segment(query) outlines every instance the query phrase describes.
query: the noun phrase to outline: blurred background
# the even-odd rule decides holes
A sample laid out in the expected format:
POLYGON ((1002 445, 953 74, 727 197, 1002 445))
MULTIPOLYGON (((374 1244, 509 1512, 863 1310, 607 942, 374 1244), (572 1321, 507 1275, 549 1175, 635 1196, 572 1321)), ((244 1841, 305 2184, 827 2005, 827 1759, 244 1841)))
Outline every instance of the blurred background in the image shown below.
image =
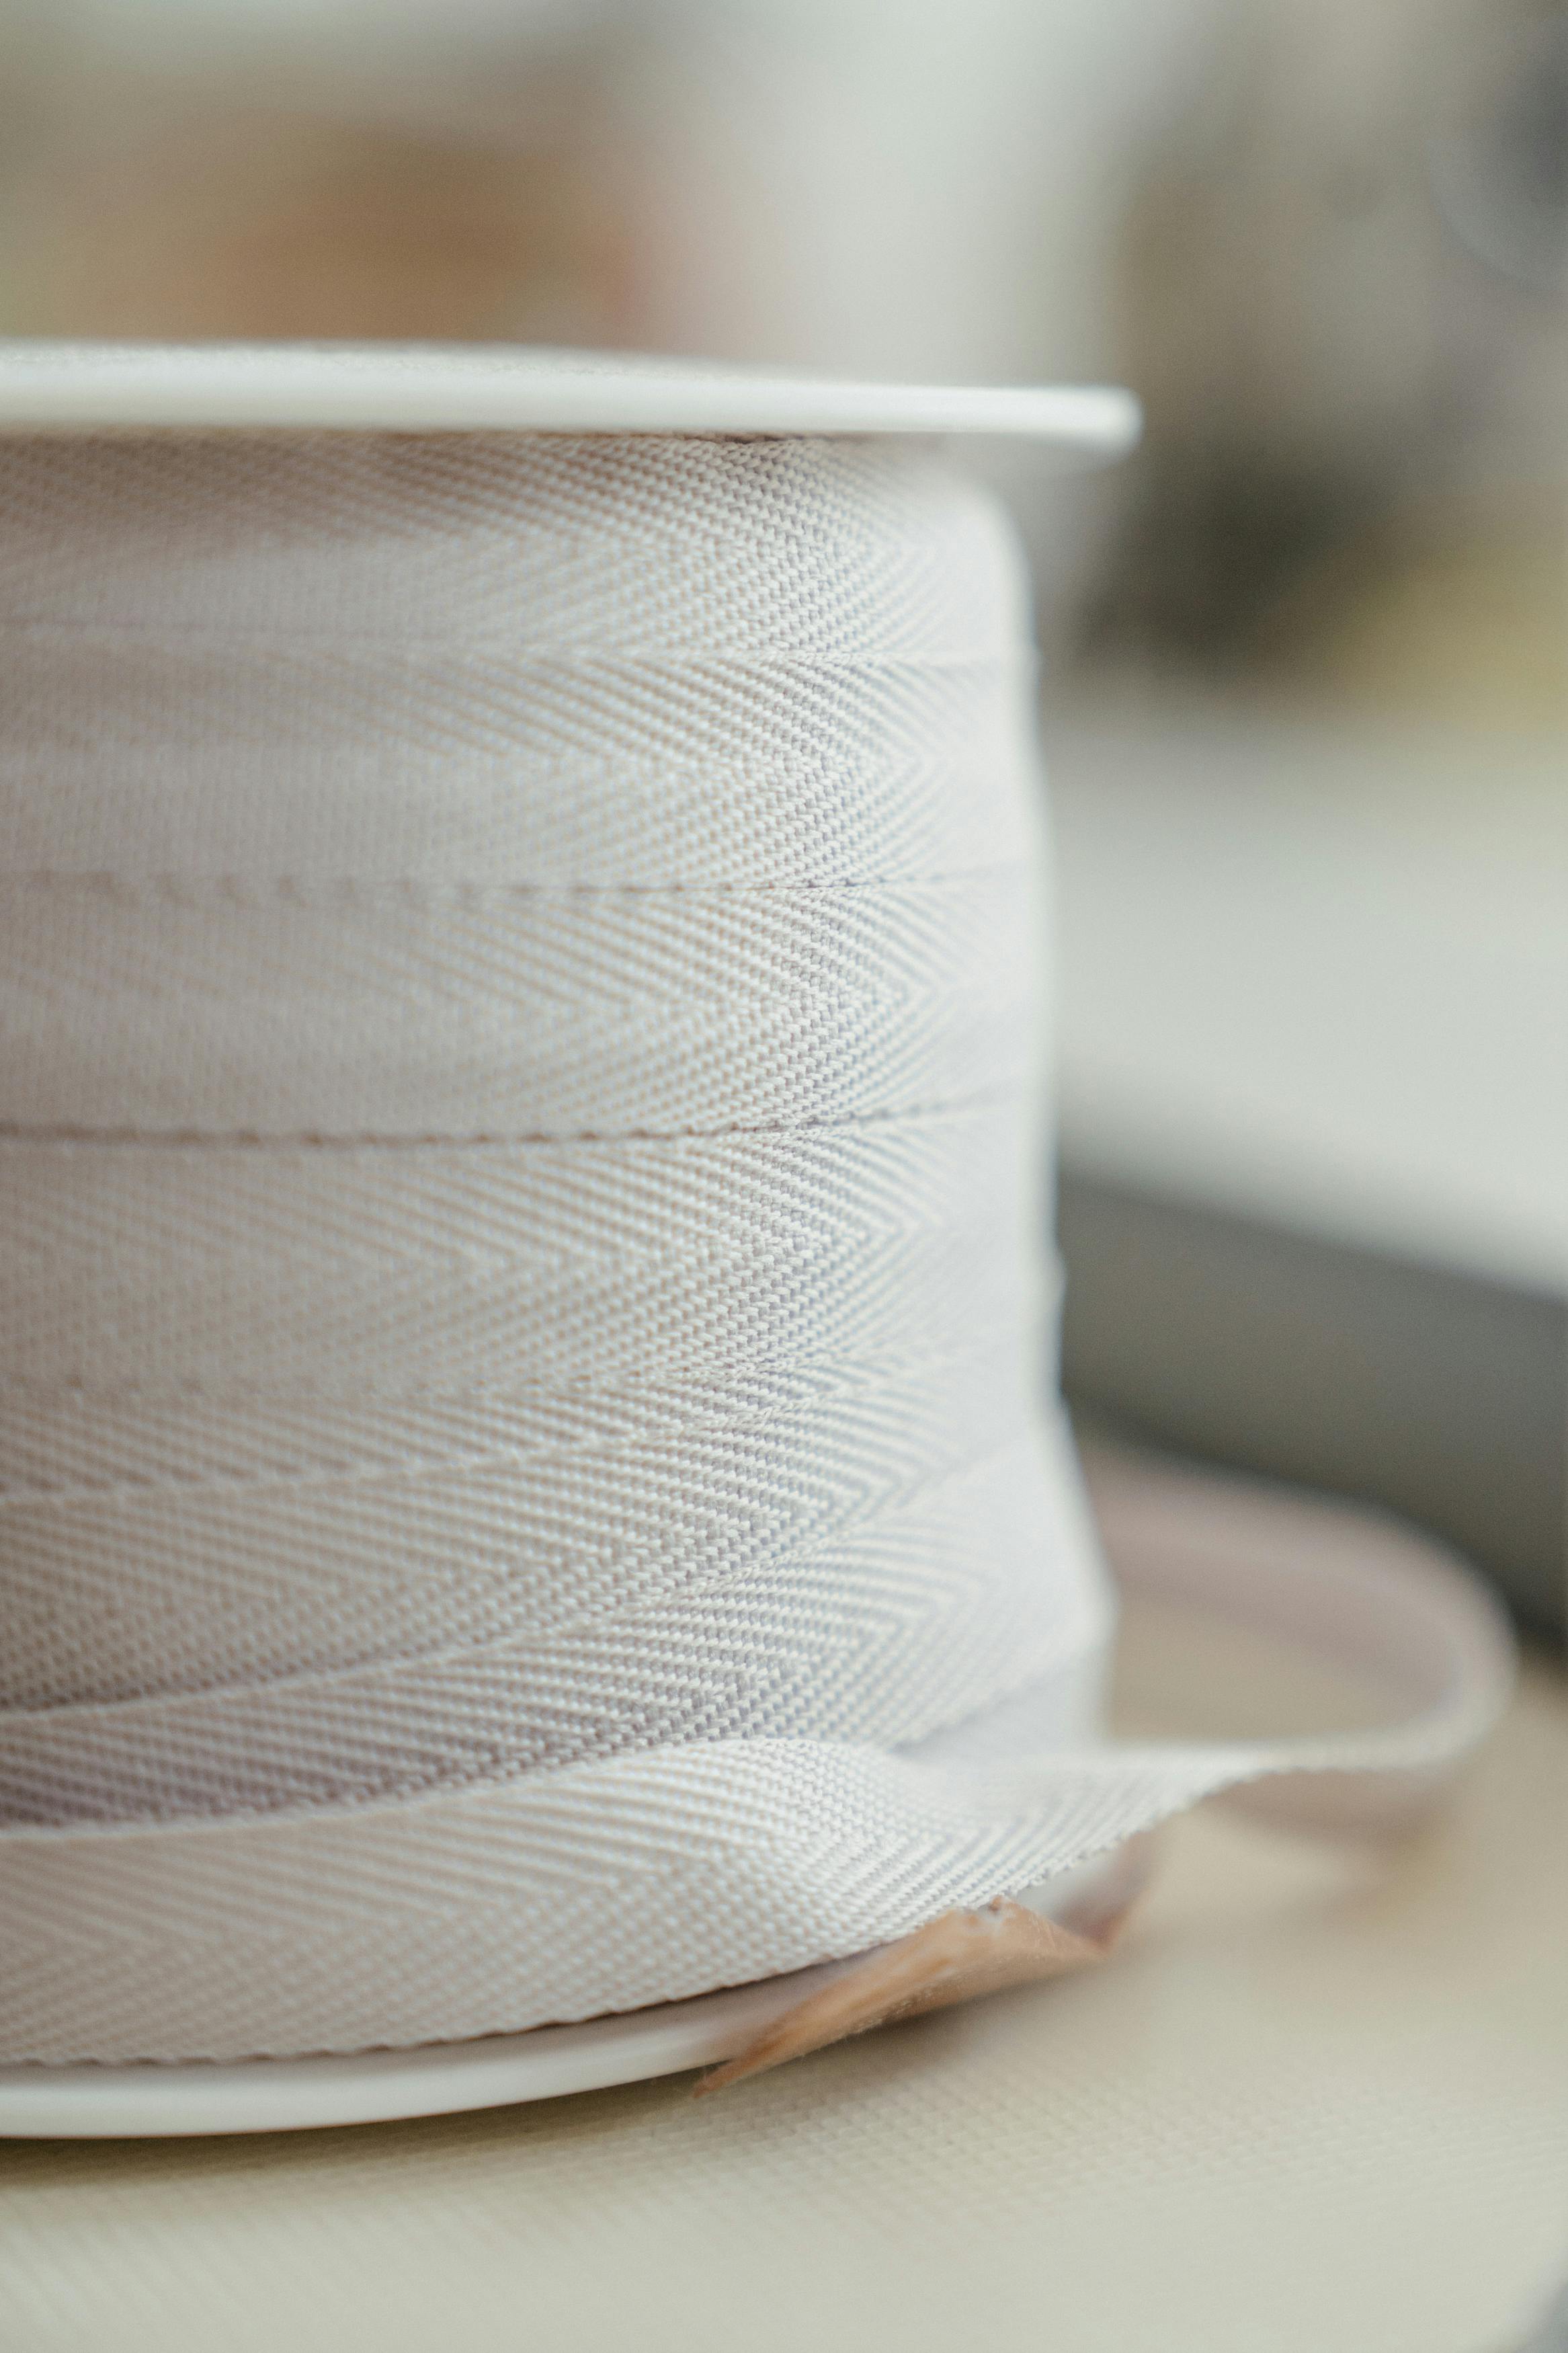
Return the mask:
POLYGON ((1381 1498, 1447 1533, 1495 1570, 1528 1618, 1562 1626, 1568 1504, 1568 13, 1547 0, 0 0, 0 333, 515 339, 693 353, 900 377, 1127 381, 1144 400, 1149 429, 1135 461, 1082 482, 1053 480, 1026 455, 997 461, 1036 565, 1058 835, 1067 1378, 1081 1410, 1203 1453, 1381 1498))

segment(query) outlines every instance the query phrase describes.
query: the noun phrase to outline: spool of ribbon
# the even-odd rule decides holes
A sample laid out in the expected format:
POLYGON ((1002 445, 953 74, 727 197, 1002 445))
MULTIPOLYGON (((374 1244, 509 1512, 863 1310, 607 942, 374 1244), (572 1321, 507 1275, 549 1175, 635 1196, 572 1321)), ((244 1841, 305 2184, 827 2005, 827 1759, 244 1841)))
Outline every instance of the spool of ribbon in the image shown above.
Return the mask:
POLYGON ((1026 596, 1005 519, 932 446, 906 437, 367 430, 14 436, 0 443, 0 2062, 207 2061, 447 2042, 672 2000, 854 1953, 1061 1873, 1215 1788, 1310 1775, 1320 1811, 1394 1815, 1479 1736, 1507 1680, 1503 1638, 1458 1574, 1401 1558, 1336 1581, 1207 1547, 1160 1558, 1163 1584, 1354 1641, 1405 1675, 1413 1712, 1393 1730, 1348 1741, 1114 1748, 1098 1730, 1111 1607, 1050 1378, 1040 853, 1026 596))

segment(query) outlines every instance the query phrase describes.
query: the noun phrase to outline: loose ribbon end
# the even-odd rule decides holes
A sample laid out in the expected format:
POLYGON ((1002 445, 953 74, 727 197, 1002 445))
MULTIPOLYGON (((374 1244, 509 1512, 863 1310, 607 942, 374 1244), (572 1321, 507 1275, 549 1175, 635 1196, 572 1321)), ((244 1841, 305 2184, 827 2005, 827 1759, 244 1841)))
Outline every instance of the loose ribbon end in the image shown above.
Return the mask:
POLYGON ((952 1910, 903 1938, 878 1949, 787 2010, 726 2062, 704 2074, 693 2089, 699 2097, 872 2028, 1022 1984, 1074 1972, 1101 1959, 1120 1924, 1120 1915, 1092 1936, 1068 1930, 1005 1896, 978 1911, 952 1910))

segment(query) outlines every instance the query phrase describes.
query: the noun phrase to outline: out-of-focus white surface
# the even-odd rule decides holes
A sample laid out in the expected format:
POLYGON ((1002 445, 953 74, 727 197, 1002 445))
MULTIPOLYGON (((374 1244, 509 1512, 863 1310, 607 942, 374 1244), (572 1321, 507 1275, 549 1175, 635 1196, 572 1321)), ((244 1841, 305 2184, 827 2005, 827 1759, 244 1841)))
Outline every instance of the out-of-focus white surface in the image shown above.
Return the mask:
POLYGON ((1560 744, 1178 708, 1049 726, 1059 865, 1063 1152, 1076 1167, 1314 1231, 1555 1290, 1568 1283, 1568 798, 1560 744))

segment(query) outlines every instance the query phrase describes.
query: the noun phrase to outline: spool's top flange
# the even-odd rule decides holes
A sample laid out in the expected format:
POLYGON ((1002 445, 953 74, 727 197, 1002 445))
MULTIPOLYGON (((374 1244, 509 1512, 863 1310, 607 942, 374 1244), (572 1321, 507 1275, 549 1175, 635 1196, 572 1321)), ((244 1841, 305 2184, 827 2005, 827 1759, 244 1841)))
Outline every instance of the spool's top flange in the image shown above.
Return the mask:
POLYGON ((503 430, 742 436, 949 434, 1028 438, 1068 463, 1108 462, 1133 446, 1141 427, 1137 403, 1119 388, 945 386, 856 382, 699 362, 508 345, 290 343, 153 343, 0 340, 0 432, 150 430, 503 430))

